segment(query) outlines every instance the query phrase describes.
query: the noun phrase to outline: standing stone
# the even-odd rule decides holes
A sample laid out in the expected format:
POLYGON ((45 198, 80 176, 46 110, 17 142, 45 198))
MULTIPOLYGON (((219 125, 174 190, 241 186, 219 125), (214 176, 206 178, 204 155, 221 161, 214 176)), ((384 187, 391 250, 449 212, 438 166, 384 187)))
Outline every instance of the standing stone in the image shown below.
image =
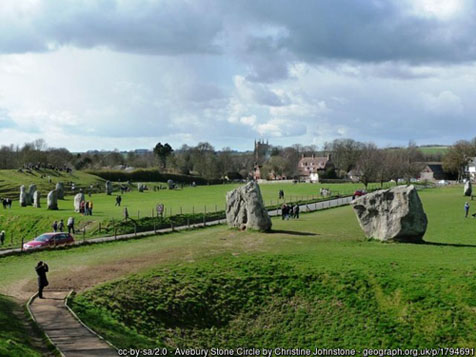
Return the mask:
POLYGON ((85 199, 84 193, 80 192, 74 196, 74 208, 75 212, 79 212, 80 210, 81 201, 82 202, 86 200, 85 199))
POLYGON ((50 210, 58 210, 57 197, 57 191, 55 190, 53 190, 49 192, 47 196, 47 209, 50 210))
POLYGON ((35 184, 30 184, 32 185, 29 185, 28 193, 27 195, 28 205, 32 205, 33 203, 34 193, 37 189, 37 188, 35 184))
POLYGON ((377 191, 357 198, 351 203, 356 214, 360 225, 368 238, 373 238, 385 241, 421 242, 427 226, 427 217, 423 209, 422 203, 414 186, 399 186, 389 189, 377 191))
POLYGON ((138 191, 140 192, 144 192, 145 185, 142 183, 138 183, 138 191))
POLYGON ((106 194, 109 195, 111 195, 113 190, 112 187, 112 183, 110 181, 106 181, 105 186, 106 190, 106 194))
POLYGON ((467 196, 471 196, 472 194, 472 185, 470 180, 469 180, 465 183, 464 188, 464 195, 467 196))
POLYGON ((21 207, 26 207, 28 204, 28 200, 27 195, 29 194, 25 191, 25 187, 26 186, 22 185, 20 187, 20 192, 19 203, 21 207))
POLYGON ((39 191, 35 191, 33 194, 33 207, 39 208, 41 207, 40 198, 41 196, 39 191))
POLYGON ((55 189, 57 193, 57 199, 64 199, 64 186, 63 182, 58 182, 55 187, 55 189))
POLYGON ((271 229, 272 223, 267 211, 264 205, 259 186, 256 182, 252 181, 245 185, 227 193, 226 198, 226 215, 228 226, 243 229, 253 229, 263 231, 268 231, 271 229))

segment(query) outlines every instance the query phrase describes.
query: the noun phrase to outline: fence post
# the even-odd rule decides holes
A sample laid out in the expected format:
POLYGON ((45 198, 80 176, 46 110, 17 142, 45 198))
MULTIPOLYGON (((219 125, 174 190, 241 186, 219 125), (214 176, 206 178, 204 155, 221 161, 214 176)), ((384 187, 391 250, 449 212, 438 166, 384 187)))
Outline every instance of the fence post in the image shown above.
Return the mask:
POLYGON ((114 226, 114 238, 116 241, 117 237, 117 227, 114 226))
POLYGON ((83 243, 85 239, 85 236, 86 230, 84 226, 83 229, 83 243))
POLYGON ((153 224, 154 230, 155 235, 156 233, 156 225, 155 220, 153 224))
POLYGON ((24 237, 22 237, 21 242, 21 250, 23 253, 24 246, 23 248, 24 242, 24 237))
POLYGON ((172 233, 175 229, 174 228, 174 223, 175 222, 171 221, 171 227, 172 233))
POLYGON ((195 214, 194 210, 194 206, 192 206, 192 214, 195 214))
POLYGON ((190 220, 191 219, 187 218, 187 226, 189 230, 190 228, 190 220))
POLYGON ((180 214, 182 215, 183 214, 182 211, 182 207, 180 205, 180 214))
POLYGON ((207 226, 206 225, 206 213, 204 213, 203 216, 203 227, 207 226))
POLYGON ((99 227, 98 230, 99 228, 99 233, 101 233, 101 222, 99 222, 99 227))
POLYGON ((137 225, 138 224, 134 223, 134 236, 137 236, 137 225))

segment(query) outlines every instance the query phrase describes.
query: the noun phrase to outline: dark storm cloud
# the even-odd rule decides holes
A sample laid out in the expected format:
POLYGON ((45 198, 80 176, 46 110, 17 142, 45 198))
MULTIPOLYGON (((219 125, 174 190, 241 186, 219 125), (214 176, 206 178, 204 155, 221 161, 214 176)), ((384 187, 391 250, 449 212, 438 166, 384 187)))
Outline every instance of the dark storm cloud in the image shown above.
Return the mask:
POLYGON ((149 1, 145 0, 127 1, 106 0, 96 1, 62 1, 44 0, 32 10, 18 17, 11 11, 0 15, 0 53, 15 53, 33 51, 44 51, 65 45, 84 47, 102 46, 125 52, 172 55, 190 53, 222 53, 227 50, 251 63, 252 71, 248 79, 266 82, 274 76, 282 77, 287 75, 285 63, 294 59, 309 62, 318 62, 328 59, 349 60, 365 62, 405 61, 411 63, 460 62, 476 60, 475 22, 472 9, 467 9, 462 20, 454 21, 439 20, 435 17, 425 17, 410 15, 407 10, 409 4, 401 1, 359 1, 351 0, 293 1, 275 0, 253 2, 245 1, 149 1), (267 28, 280 29, 276 34, 266 33, 267 28))

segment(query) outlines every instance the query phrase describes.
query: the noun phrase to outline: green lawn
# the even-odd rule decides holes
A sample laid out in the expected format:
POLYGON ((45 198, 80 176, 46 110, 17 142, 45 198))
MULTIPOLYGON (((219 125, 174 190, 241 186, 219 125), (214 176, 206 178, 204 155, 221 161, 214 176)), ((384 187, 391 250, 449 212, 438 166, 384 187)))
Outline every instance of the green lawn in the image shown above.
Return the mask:
MULTIPOLYGON (((26 190, 31 183, 37 185, 37 189, 41 192, 43 200, 41 201, 46 202, 46 196, 48 192, 54 189, 57 182, 62 182, 66 184, 67 182, 74 182, 77 187, 88 187, 92 184, 97 185, 102 188, 104 185, 104 180, 96 176, 80 171, 73 171, 70 175, 69 173, 46 169, 42 169, 38 171, 33 170, 28 172, 24 169, 21 173, 17 170, 0 170, 0 197, 9 197, 17 201, 19 198, 20 186, 25 184, 26 190)), ((69 190, 71 186, 69 185, 65 185, 65 189, 69 190)))
MULTIPOLYGON (((93 216, 83 216, 73 210, 73 196, 66 196, 64 200, 59 200, 59 211, 50 211, 46 209, 46 199, 43 198, 42 208, 26 207, 20 207, 17 200, 11 208, 6 210, 0 207, 0 229, 6 230, 6 242, 4 248, 20 245, 21 238, 30 239, 44 232, 51 231, 52 221, 63 219, 65 224, 69 216, 75 217, 78 229, 86 228, 87 236, 98 235, 99 222, 104 227, 110 224, 111 219, 119 220, 123 218, 123 209, 127 206, 130 216, 134 219, 153 216, 157 203, 164 203, 166 216, 182 213, 193 213, 223 211, 225 207, 225 193, 241 185, 234 184, 216 185, 191 187, 175 190, 146 191, 142 193, 135 190, 122 195, 122 207, 115 207, 115 195, 109 196, 104 193, 93 194, 91 198, 86 195, 86 199, 91 200, 94 206, 93 216)), ((264 184, 260 185, 266 205, 276 205, 278 201, 278 191, 283 188, 286 201, 294 201, 319 197, 319 191, 321 187, 329 188, 333 194, 351 194, 357 189, 363 188, 362 184, 293 184, 286 183, 282 184, 264 184)), ((148 185, 152 187, 153 183, 148 185)))
POLYGON ((428 244, 387 244, 365 240, 350 206, 304 215, 297 221, 273 220, 274 234, 230 230, 223 226, 130 241, 117 242, 58 251, 39 252, 24 256, 7 257, 0 259, 1 292, 26 296, 35 289, 34 266, 39 259, 49 262, 51 288, 62 287, 89 288, 99 283, 120 278, 83 294, 77 298, 75 308, 92 326, 121 346, 201 346, 210 345, 236 347, 240 345, 304 347, 308 346, 361 348, 366 347, 476 347, 476 235, 476 219, 464 219, 462 188, 458 187, 424 190, 420 193, 429 221, 429 227, 424 239, 428 244), (129 273, 140 273, 129 278, 129 273))
POLYGON ((24 313, 21 306, 10 298, 0 294, 0 356, 41 356, 41 354, 33 345, 30 334, 31 332, 25 325, 25 320, 24 313))

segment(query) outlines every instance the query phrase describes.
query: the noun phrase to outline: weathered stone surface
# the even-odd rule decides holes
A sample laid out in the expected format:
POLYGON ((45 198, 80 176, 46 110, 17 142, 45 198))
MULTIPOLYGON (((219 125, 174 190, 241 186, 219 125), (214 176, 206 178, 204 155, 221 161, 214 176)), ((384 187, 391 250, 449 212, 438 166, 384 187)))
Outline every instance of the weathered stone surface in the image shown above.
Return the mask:
POLYGON ((57 198, 57 194, 56 190, 53 190, 49 192, 47 196, 47 209, 50 210, 56 210, 58 209, 57 198))
POLYGON ((82 202, 86 200, 85 199, 84 193, 80 192, 74 196, 74 208, 75 212, 79 212, 80 210, 81 201, 82 202))
POLYGON ((110 181, 106 181, 105 186, 106 190, 106 194, 109 195, 111 195, 113 191, 113 187, 111 182, 110 181))
POLYGON ((35 191, 33 194, 33 207, 40 208, 41 206, 40 200, 41 196, 40 192, 39 191, 35 191))
POLYGON ((264 205, 259 186, 256 182, 252 181, 245 185, 227 193, 226 198, 227 205, 226 210, 227 223, 230 227, 234 227, 242 229, 253 229, 263 231, 268 231, 271 229, 272 223, 267 211, 264 205))
POLYGON ((63 182, 58 182, 55 187, 55 189, 57 193, 57 199, 64 199, 64 186, 63 182))
POLYGON ((37 186, 34 184, 30 184, 32 185, 29 185, 28 193, 27 197, 28 201, 28 205, 32 205, 33 203, 33 199, 34 193, 37 189, 37 186))
POLYGON ((427 218, 417 192, 414 186, 398 186, 391 189, 381 190, 357 198, 351 203, 356 214, 360 225, 368 238, 373 238, 385 241, 399 241, 416 242, 421 241, 427 226, 427 218))
POLYGON ((472 186, 471 181, 468 180, 465 184, 464 187, 464 195, 467 196, 471 196, 472 194, 472 186))
POLYGON ((20 189, 19 203, 21 207, 26 207, 28 204, 28 194, 25 190, 25 186, 21 184, 20 189))

